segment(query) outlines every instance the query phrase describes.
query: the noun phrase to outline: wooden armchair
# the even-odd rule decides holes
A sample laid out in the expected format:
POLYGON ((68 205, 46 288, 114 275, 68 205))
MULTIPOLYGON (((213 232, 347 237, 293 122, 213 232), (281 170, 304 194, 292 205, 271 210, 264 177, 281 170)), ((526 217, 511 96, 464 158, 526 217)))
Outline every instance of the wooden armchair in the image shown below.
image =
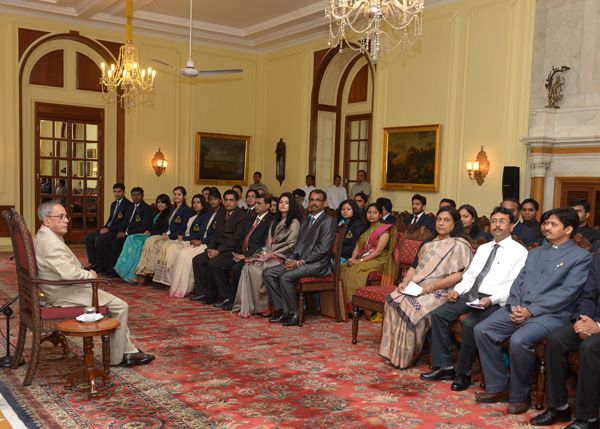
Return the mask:
POLYGON ((341 322, 340 304, 339 300, 340 276, 340 267, 342 244, 344 238, 346 234, 347 224, 338 225, 332 251, 334 262, 334 268, 333 273, 325 277, 307 277, 299 279, 296 285, 299 295, 299 326, 303 326, 304 314, 304 294, 310 292, 315 292, 332 291, 334 296, 334 303, 335 319, 337 323, 341 322))
MULTIPOLYGON (((82 314, 84 307, 45 307, 40 305, 40 298, 43 294, 39 284, 66 285, 81 284, 82 280, 48 281, 37 277, 37 262, 31 235, 24 220, 15 210, 2 212, 7 223, 12 243, 15 258, 18 284, 19 308, 19 333, 15 353, 12 359, 11 368, 16 369, 21 361, 28 328, 33 334, 32 345, 32 350, 27 371, 23 385, 30 385, 36 370, 40 352, 41 342, 50 341, 55 347, 61 344, 63 348, 63 354, 67 354, 70 348, 64 336, 56 330, 56 325, 61 321, 71 319, 82 314), (50 332, 47 336, 42 334, 50 332)), ((92 285, 93 291, 91 305, 97 308, 98 313, 107 314, 109 309, 105 306, 98 308, 98 283, 111 283, 106 279, 95 279, 92 285)))

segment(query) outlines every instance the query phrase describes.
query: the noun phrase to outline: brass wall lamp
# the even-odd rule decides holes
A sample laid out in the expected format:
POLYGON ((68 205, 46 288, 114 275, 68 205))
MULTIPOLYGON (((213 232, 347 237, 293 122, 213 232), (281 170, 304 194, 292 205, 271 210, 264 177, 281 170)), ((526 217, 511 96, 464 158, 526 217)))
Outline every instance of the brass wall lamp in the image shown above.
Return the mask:
POLYGON ((481 187, 489 171, 490 165, 487 155, 482 146, 480 152, 478 153, 475 161, 467 161, 466 166, 470 180, 475 180, 481 187))
POLYGON ((152 160, 152 166, 155 171, 156 176, 160 176, 166 170, 168 163, 165 159, 164 155, 163 154, 159 148, 157 152, 155 154, 152 160))

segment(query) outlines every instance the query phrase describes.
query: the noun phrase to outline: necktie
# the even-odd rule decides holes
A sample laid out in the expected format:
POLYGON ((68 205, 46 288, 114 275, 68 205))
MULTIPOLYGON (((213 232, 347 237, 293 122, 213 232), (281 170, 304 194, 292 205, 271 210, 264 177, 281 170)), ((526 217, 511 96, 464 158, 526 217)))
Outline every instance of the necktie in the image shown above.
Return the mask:
POLYGON ((248 249, 248 245, 250 237, 252 234, 254 230, 260 221, 261 220, 257 217, 252 227, 247 235, 244 240, 242 247, 242 253, 245 254, 248 249))
POLYGON ((134 209, 131 217, 129 221, 129 223, 125 232, 127 233, 128 230, 131 225, 132 220, 133 220, 138 207, 138 205, 137 203, 134 207, 134 209))
POLYGON ((483 268, 479 274, 476 278, 474 283, 469 293, 468 302, 472 302, 478 298, 478 291, 481 284, 486 276, 490 270, 496 255, 499 244, 495 244, 483 268))
POLYGON ((117 203, 110 219, 108 223, 107 222, 107 227, 110 227, 114 220, 117 215, 118 210, 120 203, 120 201, 117 201, 117 203))
POLYGON ((225 219, 225 223, 227 222, 231 214, 231 212, 227 212, 225 219))
POLYGON ((310 222, 310 226, 312 229, 312 227, 316 221, 316 218, 314 217, 312 217, 310 222))
POLYGON ((413 218, 412 224, 410 225, 416 225, 418 217, 416 214, 413 218))

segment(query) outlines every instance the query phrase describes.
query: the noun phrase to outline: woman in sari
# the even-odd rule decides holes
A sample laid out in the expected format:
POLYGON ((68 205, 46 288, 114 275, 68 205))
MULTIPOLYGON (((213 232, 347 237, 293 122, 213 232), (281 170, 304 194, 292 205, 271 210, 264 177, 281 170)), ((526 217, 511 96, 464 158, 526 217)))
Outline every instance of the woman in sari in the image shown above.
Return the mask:
POLYGON ((393 277, 394 269, 398 254, 396 247, 396 229, 394 225, 382 223, 383 208, 377 203, 371 203, 367 208, 367 219, 368 225, 358 239, 351 256, 341 267, 340 273, 345 289, 347 306, 350 313, 352 306, 352 296, 355 295, 357 289, 366 285, 369 274, 373 271, 382 271, 387 268, 386 272, 391 272, 393 277))
POLYGON ((466 235, 472 239, 476 244, 481 237, 487 242, 493 238, 491 234, 487 233, 478 226, 478 215, 476 209, 472 206, 468 204, 460 206, 458 210, 461 218, 461 222, 465 231, 466 235))
POLYGON ((168 244, 163 246, 160 251, 156 269, 154 274, 153 281, 157 283, 161 283, 167 286, 171 285, 173 265, 177 259, 180 252, 186 247, 190 245, 190 232, 194 229, 200 231, 200 225, 203 220, 202 218, 208 211, 209 206, 202 194, 195 194, 192 200, 192 208, 196 214, 188 219, 186 230, 184 235, 178 235, 177 239, 168 244))
POLYGON ((272 310, 270 298, 262 276, 263 270, 283 263, 292 251, 296 243, 300 227, 299 221, 297 220, 298 206, 294 197, 291 193, 283 193, 279 200, 277 213, 274 218, 267 237, 267 247, 256 254, 246 259, 247 263, 242 270, 237 292, 232 312, 239 312, 239 317, 249 317, 254 314, 259 313, 266 317, 271 316, 272 310))
POLYGON ((158 236, 153 236, 146 240, 138 265, 135 271, 136 277, 129 277, 128 280, 141 285, 145 282, 147 276, 154 274, 159 257, 160 249, 165 245, 170 244, 170 240, 174 240, 180 235, 184 234, 188 219, 193 215, 192 209, 187 206, 186 199, 187 192, 184 187, 180 186, 173 189, 173 200, 174 204, 169 214, 167 231, 158 236))
POLYGON ((380 350, 379 354, 390 360, 393 365, 402 369, 410 367, 419 356, 431 325, 430 312, 447 301, 447 294, 462 278, 462 274, 473 258, 473 252, 469 243, 464 237, 464 232, 458 211, 450 206, 445 206, 438 211, 436 219, 436 236, 423 242, 413 264, 396 290, 387 296, 384 311, 384 320, 380 350), (419 296, 410 296, 403 293, 409 284, 415 283, 423 288, 419 296))
POLYGON ((171 201, 169 196, 165 194, 160 194, 157 198, 155 204, 159 211, 154 218, 152 228, 142 234, 134 234, 127 237, 117 263, 114 269, 125 282, 134 283, 127 278, 135 276, 135 270, 139 262, 145 241, 151 236, 161 235, 167 228, 168 215, 171 208, 171 201))
POLYGON ((224 209, 221 204, 221 195, 218 189, 210 189, 208 202, 209 210, 200 220, 195 220, 191 227, 190 235, 183 240, 189 239, 189 246, 184 247, 179 253, 172 268, 171 288, 169 293, 170 297, 182 298, 190 294, 194 289, 194 280, 192 260, 196 255, 203 253, 206 249, 216 225, 216 219, 219 213, 224 209))
POLYGON ((345 200, 340 203, 337 212, 339 221, 337 225, 348 224, 345 237, 342 243, 342 251, 340 263, 344 263, 347 259, 351 257, 358 239, 364 228, 364 222, 360 214, 359 208, 354 200, 345 200))

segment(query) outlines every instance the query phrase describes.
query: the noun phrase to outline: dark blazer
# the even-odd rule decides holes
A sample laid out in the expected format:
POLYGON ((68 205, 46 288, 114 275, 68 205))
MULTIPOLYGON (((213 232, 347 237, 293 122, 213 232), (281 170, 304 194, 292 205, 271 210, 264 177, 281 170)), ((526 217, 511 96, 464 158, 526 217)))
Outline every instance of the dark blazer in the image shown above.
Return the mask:
POLYGON ((113 201, 110 208, 110 215, 104 227, 109 229, 110 232, 119 232, 119 230, 121 223, 127 222, 125 215, 126 211, 130 207, 132 203, 124 196, 120 204, 115 218, 109 227, 108 225, 112 218, 118 201, 113 201))
POLYGON ((142 233, 149 230, 152 226, 152 219, 153 219, 151 207, 143 201, 138 204, 137 211, 135 208, 135 204, 132 203, 125 213, 125 221, 120 223, 119 232, 127 232, 127 235, 142 233), (135 209, 135 216, 134 214, 135 209))
POLYGON ((201 240, 204 245, 209 243, 216 225, 216 220, 220 212, 224 211, 224 208, 221 206, 212 220, 209 225, 212 216, 211 212, 206 213, 196 217, 190 226, 190 230, 189 234, 183 238, 184 241, 201 240))
POLYGON ((227 212, 225 209, 217 215, 216 226, 213 232, 210 243, 208 245, 208 249, 215 249, 219 251, 219 253, 231 252, 235 250, 239 243, 243 241, 244 237, 244 232, 248 217, 244 210, 237 207, 232 211, 227 223, 225 220, 227 212))
POLYGON ((514 227, 512 233, 513 237, 515 234, 526 246, 530 247, 535 243, 539 243, 539 237, 537 233, 533 229, 528 227, 524 224, 522 222, 518 222, 514 227))
POLYGON ((153 223, 150 229, 149 228, 151 235, 161 235, 161 234, 166 232, 167 231, 168 223, 168 214, 162 218, 160 216, 160 212, 157 217, 156 215, 155 217, 152 221, 153 223))
MULTIPOLYGON (((244 255, 248 257, 253 255, 265 246, 268 233, 273 217, 271 213, 267 212, 261 221, 257 225, 249 239, 248 244, 248 248, 244 255)), ((253 226, 256 219, 256 217, 250 217, 246 223, 244 230, 243 236, 238 246, 235 251, 238 254, 242 253, 243 242, 253 226)))
POLYGON ((577 300, 587 280, 591 258, 591 254, 585 250, 575 245, 571 239, 556 248, 551 244, 538 247, 530 250, 524 266, 511 287, 507 305, 514 306, 519 305, 529 310, 536 323, 543 325, 550 331, 563 326, 569 319, 575 309, 577 300))
POLYGON ((331 272, 331 265, 330 260, 332 247, 335 239, 337 226, 335 220, 323 211, 316 220, 313 226, 310 226, 312 218, 307 218, 301 225, 297 242, 291 254, 287 259, 296 260, 303 260, 305 264, 312 265, 315 270, 313 276, 319 277, 328 276, 331 272))
POLYGON ((356 220, 347 228, 346 234, 342 243, 342 250, 341 257, 347 259, 351 257, 357 241, 364 227, 364 222, 360 220, 356 220))
POLYGON ((600 321, 600 254, 597 253, 593 254, 589 272, 585 286, 577 304, 577 308, 573 314, 571 319, 574 320, 578 319, 581 315, 585 315, 599 323, 600 321))
POLYGON ((591 243, 589 244, 593 244, 600 239, 600 231, 594 229, 590 227, 587 224, 582 227, 577 228, 577 233, 579 233, 584 237, 591 243))
POLYGON ((385 220, 382 221, 386 223, 387 224, 395 224, 397 220, 397 218, 390 214, 385 220))
POLYGON ((540 240, 543 240, 543 237, 541 231, 541 226, 538 220, 536 219, 535 218, 532 222, 526 223, 522 223, 526 226, 534 230, 538 236, 539 241, 540 240))
POLYGON ((169 219, 175 210, 176 212, 171 221, 168 228, 169 234, 169 238, 173 240, 178 238, 178 236, 184 236, 187 228, 187 223, 190 217, 194 216, 195 212, 189 206, 181 205, 178 210, 174 205, 169 214, 169 219))
MULTIPOLYGON (((429 217, 427 214, 423 213, 419 218, 416 225, 415 230, 423 226, 427 227, 431 233, 435 235, 436 231, 435 224, 435 220, 429 217)), ((404 220, 404 224, 407 226, 411 224, 414 216, 410 216, 412 217, 409 217, 404 220)))

